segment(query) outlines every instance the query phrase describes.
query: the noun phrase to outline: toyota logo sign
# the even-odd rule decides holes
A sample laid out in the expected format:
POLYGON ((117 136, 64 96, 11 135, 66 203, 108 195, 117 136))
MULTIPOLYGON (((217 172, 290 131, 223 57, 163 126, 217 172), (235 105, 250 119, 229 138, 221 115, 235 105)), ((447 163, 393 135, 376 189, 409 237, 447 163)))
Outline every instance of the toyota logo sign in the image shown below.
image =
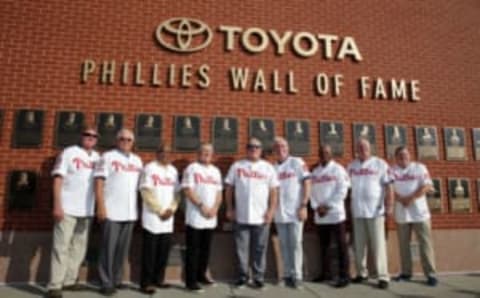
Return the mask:
POLYGON ((177 18, 172 18, 165 21, 158 26, 156 30, 156 37, 158 42, 165 48, 175 52, 188 53, 195 52, 203 49, 211 43, 213 36, 212 32, 208 25, 201 21, 196 19, 181 17, 175 17, 177 18))

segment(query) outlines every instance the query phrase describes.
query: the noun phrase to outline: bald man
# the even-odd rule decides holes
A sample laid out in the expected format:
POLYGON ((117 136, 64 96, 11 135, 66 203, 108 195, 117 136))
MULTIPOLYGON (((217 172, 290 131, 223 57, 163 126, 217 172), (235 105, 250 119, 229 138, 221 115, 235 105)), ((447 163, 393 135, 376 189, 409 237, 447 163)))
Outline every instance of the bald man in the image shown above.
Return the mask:
POLYGON ((381 289, 387 289, 389 285, 388 261, 387 258, 385 232, 385 214, 392 214, 393 206, 393 196, 392 181, 388 164, 383 160, 377 157, 371 155, 370 143, 367 139, 361 138, 356 145, 357 158, 348 166, 348 171, 351 181, 352 192, 351 193, 351 208, 353 217, 354 245, 355 262, 357 271, 357 277, 352 280, 353 283, 361 283, 367 280, 368 274, 366 266, 367 246, 367 242, 374 260, 375 269, 378 279, 378 287, 381 289))

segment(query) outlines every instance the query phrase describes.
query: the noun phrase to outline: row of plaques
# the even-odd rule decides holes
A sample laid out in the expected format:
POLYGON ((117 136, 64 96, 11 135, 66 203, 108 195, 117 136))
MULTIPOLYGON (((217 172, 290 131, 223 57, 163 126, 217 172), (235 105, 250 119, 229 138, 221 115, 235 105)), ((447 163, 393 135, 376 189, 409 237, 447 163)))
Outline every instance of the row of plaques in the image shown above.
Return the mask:
MULTIPOLYGON (((36 173, 31 171, 12 171, 9 175, 8 205, 10 209, 31 209, 34 205, 38 183, 38 178, 36 173)), ((470 185, 470 180, 466 178, 448 178, 448 192, 449 208, 451 212, 458 213, 465 213, 472 212, 471 190, 470 185)), ((446 198, 442 190, 442 180, 439 178, 432 178, 434 190, 427 195, 427 202, 432 213, 441 213, 445 212, 443 202, 446 198)), ((480 206, 480 178, 477 181, 477 189, 479 204, 480 206)))
MULTIPOLYGON (((43 128, 44 111, 38 110, 19 110, 15 115, 15 125, 12 144, 15 148, 35 148, 41 145, 43 128)), ((201 135, 201 117, 188 115, 174 117, 174 137, 173 146, 176 151, 185 152, 196 151, 200 145, 201 135)), ((236 153, 238 149, 238 140, 239 126, 238 119, 233 117, 214 117, 212 123, 212 133, 215 150, 219 153, 236 153)), ((162 136, 162 116, 154 114, 138 114, 135 120, 136 148, 140 150, 154 150, 158 145, 162 136)), ((82 112, 65 111, 57 113, 55 129, 55 146, 63 147, 76 143, 83 127, 85 116, 82 112)), ((285 120, 285 137, 289 141, 292 153, 299 155, 310 155, 310 122, 306 120, 285 120)), ((436 126, 415 126, 415 137, 417 148, 418 158, 422 160, 439 159, 439 144, 436 126)), ((96 120, 97 128, 100 135, 99 146, 103 148, 108 148, 114 145, 116 134, 123 125, 123 115, 118 113, 98 113, 96 120)), ((319 121, 319 141, 323 144, 330 144, 336 157, 344 156, 344 126, 343 122, 327 121, 319 121)), ((444 143, 447 160, 466 160, 466 133, 464 128, 458 127, 444 127, 444 143)), ((261 140, 267 150, 271 149, 275 134, 275 123, 272 119, 264 118, 249 118, 249 137, 255 137, 261 140)), ((392 158, 396 147, 407 144, 407 126, 398 124, 385 124, 384 129, 385 148, 388 158, 392 158)), ((353 145, 361 137, 368 139, 372 145, 372 153, 377 154, 377 141, 375 123, 353 123, 353 145)), ((480 161, 480 128, 472 128, 472 135, 475 159, 480 161)))

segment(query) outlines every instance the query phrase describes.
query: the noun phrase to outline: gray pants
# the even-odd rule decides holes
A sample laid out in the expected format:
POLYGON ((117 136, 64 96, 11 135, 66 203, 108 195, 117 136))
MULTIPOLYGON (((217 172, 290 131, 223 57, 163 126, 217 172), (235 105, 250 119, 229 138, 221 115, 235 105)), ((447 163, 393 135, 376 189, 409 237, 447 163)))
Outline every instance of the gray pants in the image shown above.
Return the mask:
POLYGON ((128 256, 134 223, 133 221, 118 222, 107 220, 103 223, 103 228, 98 267, 100 280, 103 288, 112 288, 121 284, 123 276, 123 270, 124 264, 128 256))
POLYGON ((266 253, 268 245, 270 225, 265 224, 259 225, 252 225, 235 223, 234 234, 236 246, 236 254, 239 267, 239 278, 247 281, 249 278, 249 262, 250 252, 253 256, 253 268, 252 268, 254 280, 263 281, 266 265, 266 253))
POLYGON ((75 217, 64 214, 64 219, 55 223, 53 230, 53 242, 51 256, 51 264, 50 281, 48 285, 48 289, 60 289, 64 286, 74 285, 77 281, 79 268, 86 254, 88 238, 88 233, 91 221, 91 218, 85 217, 75 217))
POLYGON ((293 278, 297 280, 302 280, 303 276, 302 272, 303 262, 303 222, 292 222, 290 223, 276 223, 277 230, 279 238, 284 268, 284 278, 293 278))
POLYGON ((401 259, 401 272, 408 275, 412 275, 412 259, 410 247, 412 230, 415 232, 417 240, 419 244, 421 262, 424 273, 426 277, 435 276, 436 273, 433 248, 431 238, 430 220, 422 222, 409 223, 401 224, 397 223, 397 225, 399 248, 401 259))

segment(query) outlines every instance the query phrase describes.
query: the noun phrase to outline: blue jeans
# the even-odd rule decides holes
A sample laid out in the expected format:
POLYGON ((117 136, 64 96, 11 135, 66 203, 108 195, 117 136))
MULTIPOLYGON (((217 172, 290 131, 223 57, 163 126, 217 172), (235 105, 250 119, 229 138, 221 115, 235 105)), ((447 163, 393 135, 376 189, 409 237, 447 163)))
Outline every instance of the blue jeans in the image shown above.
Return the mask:
POLYGON ((302 280, 303 276, 302 268, 303 266, 303 222, 293 222, 289 223, 276 223, 279 239, 284 268, 284 278, 293 278, 297 280, 302 280))

